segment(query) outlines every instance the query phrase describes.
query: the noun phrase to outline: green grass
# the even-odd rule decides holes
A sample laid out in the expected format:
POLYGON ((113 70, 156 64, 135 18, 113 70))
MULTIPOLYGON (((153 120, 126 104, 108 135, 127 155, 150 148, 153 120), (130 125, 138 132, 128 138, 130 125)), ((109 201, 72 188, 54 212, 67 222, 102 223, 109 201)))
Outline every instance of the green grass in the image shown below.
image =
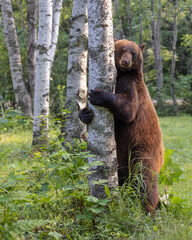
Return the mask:
POLYGON ((174 187, 170 187, 170 190, 175 191, 176 191, 178 195, 183 197, 189 199, 191 206, 192 204, 192 197, 191 199, 192 193, 192 138, 192 117, 190 116, 186 116, 182 117, 165 117, 160 119, 160 122, 163 134, 164 144, 165 149, 173 149, 174 151, 172 158, 173 162, 177 163, 184 172, 183 176, 181 177, 185 180, 179 183, 175 183, 174 187))
POLYGON ((99 203, 96 199, 89 198, 87 186, 86 173, 86 158, 85 145, 81 144, 72 146, 70 152, 65 151, 61 146, 56 137, 57 135, 52 131, 50 143, 43 149, 34 149, 31 147, 32 137, 32 131, 29 127, 16 126, 15 128, 5 130, 0 133, 0 167, 1 171, 0 180, 0 239, 80 239, 99 240, 118 239, 116 240, 136 239, 140 240, 144 239, 151 240, 155 239, 162 240, 192 239, 192 149, 191 145, 192 141, 192 117, 188 116, 182 117, 164 117, 160 119, 164 142, 165 149, 174 149, 171 159, 175 163, 184 171, 179 182, 175 181, 173 185, 160 185, 160 193, 162 198, 166 190, 168 194, 178 198, 180 200, 174 202, 170 199, 168 206, 163 206, 153 217, 145 213, 142 207, 139 196, 129 187, 120 191, 118 189, 115 194, 108 198, 108 202, 103 202, 99 203))

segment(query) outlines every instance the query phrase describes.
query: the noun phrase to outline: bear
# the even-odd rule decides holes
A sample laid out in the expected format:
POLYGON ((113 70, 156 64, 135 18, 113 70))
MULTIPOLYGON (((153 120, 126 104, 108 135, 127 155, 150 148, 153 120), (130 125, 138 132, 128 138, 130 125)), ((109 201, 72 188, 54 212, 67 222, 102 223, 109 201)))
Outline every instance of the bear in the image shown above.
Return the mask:
MULTIPOLYGON (((115 64, 117 71, 115 93, 104 91, 100 89, 90 90, 89 95, 89 100, 91 104, 107 108, 114 114, 115 130, 115 136, 117 157, 118 169, 118 176, 119 186, 121 186, 133 177, 136 172, 138 173, 138 165, 142 183, 141 186, 141 194, 144 206, 147 212, 154 213, 159 203, 158 180, 158 174, 164 161, 163 158, 164 151, 161 131, 158 117, 143 77, 143 52, 145 48, 145 44, 137 45, 135 42, 124 39, 115 41, 115 64)), ((91 122, 94 116, 93 109, 86 107, 80 111, 79 116, 81 121, 87 124, 91 122)))

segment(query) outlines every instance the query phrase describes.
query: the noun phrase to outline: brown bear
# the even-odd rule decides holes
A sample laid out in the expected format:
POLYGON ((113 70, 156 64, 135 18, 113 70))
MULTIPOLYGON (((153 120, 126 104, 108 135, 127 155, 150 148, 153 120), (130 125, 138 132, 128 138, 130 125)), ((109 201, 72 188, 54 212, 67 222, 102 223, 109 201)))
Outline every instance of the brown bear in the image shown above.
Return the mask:
MULTIPOLYGON (((145 48, 145 44, 138 45, 134 42, 124 39, 115 41, 115 63, 117 70, 116 85, 115 94, 111 92, 107 92, 99 89, 91 90, 89 94, 89 99, 91 104, 108 108, 114 115, 115 127, 115 136, 117 152, 119 186, 122 186, 126 181, 131 180, 137 170, 138 173, 138 165, 140 170, 143 188, 141 187, 142 198, 144 202, 145 208, 148 212, 154 212, 158 204, 159 198, 158 189, 157 176, 163 163, 163 148, 162 137, 158 117, 143 78, 143 72, 142 68, 143 62, 143 58, 142 53, 145 48)), ((85 108, 79 114, 80 118, 84 123, 88 123, 92 121, 94 114, 90 108, 85 108)))

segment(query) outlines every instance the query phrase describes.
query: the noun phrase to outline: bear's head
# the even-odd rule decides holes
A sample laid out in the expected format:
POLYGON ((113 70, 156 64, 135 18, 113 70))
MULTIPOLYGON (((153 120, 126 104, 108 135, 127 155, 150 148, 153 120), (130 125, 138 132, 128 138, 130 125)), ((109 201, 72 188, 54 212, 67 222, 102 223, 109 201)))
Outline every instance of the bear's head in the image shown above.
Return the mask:
POLYGON ((123 71, 123 72, 127 71, 136 70, 136 71, 140 70, 142 66, 143 58, 142 54, 145 48, 145 44, 142 44, 138 46, 135 42, 126 40, 127 39, 123 39, 121 40, 115 40, 115 63, 116 67, 119 71, 123 71))

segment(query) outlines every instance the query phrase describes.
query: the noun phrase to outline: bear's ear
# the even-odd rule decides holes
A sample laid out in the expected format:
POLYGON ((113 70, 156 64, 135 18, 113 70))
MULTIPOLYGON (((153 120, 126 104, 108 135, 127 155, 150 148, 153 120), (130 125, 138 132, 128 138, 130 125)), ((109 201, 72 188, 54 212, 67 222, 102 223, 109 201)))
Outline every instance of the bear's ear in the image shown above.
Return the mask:
POLYGON ((114 38, 114 42, 115 44, 118 40, 119 39, 114 38))
POLYGON ((145 43, 141 44, 140 43, 139 48, 140 48, 142 52, 144 52, 146 45, 145 43))

